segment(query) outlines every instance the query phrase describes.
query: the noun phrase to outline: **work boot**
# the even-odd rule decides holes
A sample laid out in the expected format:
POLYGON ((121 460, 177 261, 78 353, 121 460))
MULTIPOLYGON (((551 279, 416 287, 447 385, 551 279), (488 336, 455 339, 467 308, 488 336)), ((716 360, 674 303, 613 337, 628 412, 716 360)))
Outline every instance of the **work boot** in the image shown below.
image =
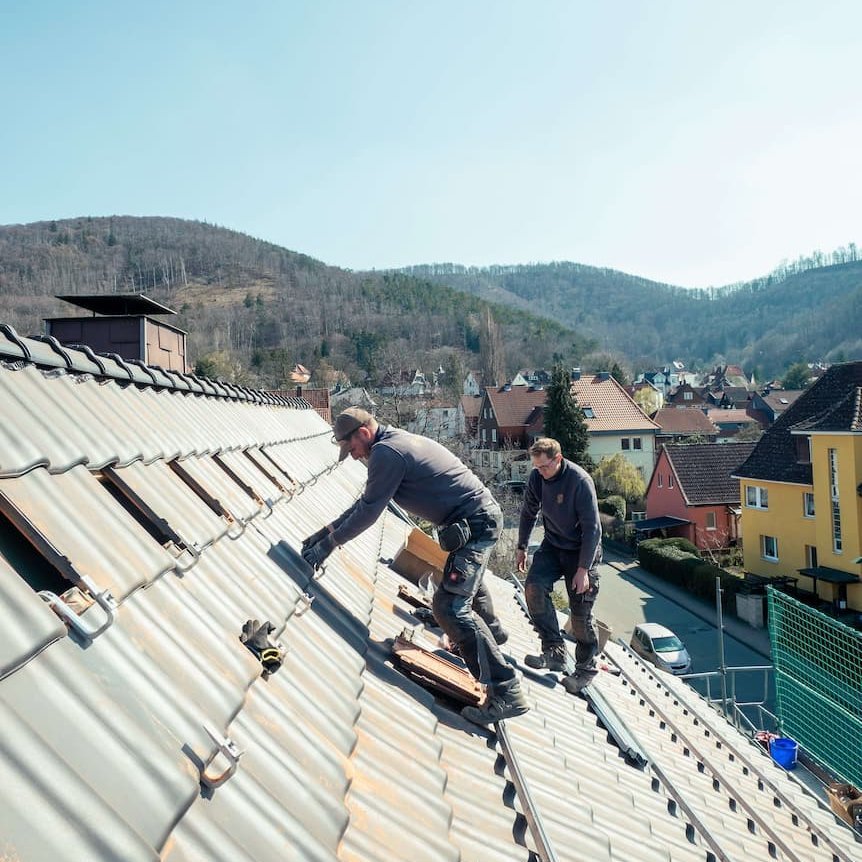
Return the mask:
POLYGON ((561 685, 565 688, 568 693, 575 695, 581 692, 592 683, 597 673, 592 672, 582 673, 577 672, 565 677, 561 680, 561 685))
POLYGON ((526 655, 524 659, 524 664, 528 667, 534 669, 545 669, 558 672, 567 672, 568 656, 564 645, 558 645, 543 650, 541 654, 537 655, 526 655))
POLYGON ((530 708, 519 686, 518 688, 505 693, 497 694, 489 694, 485 702, 481 707, 473 706, 465 706, 461 712, 462 717, 476 724, 485 726, 489 724, 518 716, 527 712, 530 708))
POLYGON ((509 639, 509 635, 508 631, 500 627, 492 630, 492 634, 497 645, 502 645, 506 643, 509 639))

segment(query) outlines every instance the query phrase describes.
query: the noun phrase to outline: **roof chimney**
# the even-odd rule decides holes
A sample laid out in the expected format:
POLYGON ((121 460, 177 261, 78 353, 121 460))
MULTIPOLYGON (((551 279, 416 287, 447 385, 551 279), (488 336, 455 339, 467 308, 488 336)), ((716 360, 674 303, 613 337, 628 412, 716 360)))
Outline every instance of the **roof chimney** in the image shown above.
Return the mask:
POLYGON ((190 371, 186 361, 186 332, 154 318, 155 315, 176 315, 175 311, 142 294, 101 294, 97 295, 59 295, 55 297, 92 313, 92 317, 78 316, 49 318, 45 320, 47 335, 52 336, 65 345, 87 345, 97 353, 115 353, 126 360, 140 360, 147 364, 182 373, 190 371))
POLYGON ((611 376, 610 372, 606 371, 596 373, 596 381, 604 381, 609 380, 611 376))
POLYGON ((579 380, 581 376, 581 367, 572 367, 570 374, 570 379, 573 381, 579 380))

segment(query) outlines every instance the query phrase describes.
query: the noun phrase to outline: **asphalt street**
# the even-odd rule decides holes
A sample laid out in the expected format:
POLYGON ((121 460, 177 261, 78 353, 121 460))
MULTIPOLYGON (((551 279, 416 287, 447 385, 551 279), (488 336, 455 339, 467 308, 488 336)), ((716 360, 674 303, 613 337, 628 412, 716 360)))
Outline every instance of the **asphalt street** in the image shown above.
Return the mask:
MULTIPOLYGON (((717 671, 720 665, 720 649, 715 605, 692 596, 643 570, 633 560, 606 553, 601 572, 600 591, 596 606, 596 617, 611 627, 613 639, 628 643, 634 626, 641 622, 655 622, 666 626, 676 633, 685 644, 693 660, 692 674, 717 671)), ((725 614, 724 654, 726 667, 762 667, 770 664, 768 634, 725 614)), ((738 702, 766 701, 766 708, 774 712, 774 689, 771 672, 757 671, 740 671, 728 676, 728 694, 732 692, 735 678, 736 696, 738 702)), ((719 678, 712 678, 709 682, 711 697, 718 697, 721 691, 719 678)), ((690 684, 706 695, 706 680, 692 680, 690 684)), ((752 719, 758 710, 748 707, 745 711, 752 719)))

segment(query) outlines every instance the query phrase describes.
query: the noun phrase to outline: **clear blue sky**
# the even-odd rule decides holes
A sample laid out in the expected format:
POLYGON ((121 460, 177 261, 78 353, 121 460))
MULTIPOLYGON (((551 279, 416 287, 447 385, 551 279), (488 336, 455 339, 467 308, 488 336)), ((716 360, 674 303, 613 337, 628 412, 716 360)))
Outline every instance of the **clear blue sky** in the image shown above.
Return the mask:
POLYGON ((591 2, 552 0, 288 0, 103 2, 99 0, 3 0, 0 4, 0 166, 0 225, 93 214, 165 215, 208 220, 354 270, 446 261, 477 265, 565 260, 610 267, 685 286, 718 285, 763 275, 785 259, 862 240, 862 4, 856 0, 659 0, 591 2))

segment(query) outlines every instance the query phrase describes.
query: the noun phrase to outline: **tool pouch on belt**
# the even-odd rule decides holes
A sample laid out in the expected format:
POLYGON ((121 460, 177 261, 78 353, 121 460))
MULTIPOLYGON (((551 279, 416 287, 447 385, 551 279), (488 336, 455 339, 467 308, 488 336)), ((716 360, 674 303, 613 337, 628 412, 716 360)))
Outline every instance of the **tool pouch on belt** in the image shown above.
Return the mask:
POLYGON ((456 551, 465 546, 471 536, 470 527, 467 519, 462 519, 438 531, 438 542, 442 550, 448 553, 456 551))

